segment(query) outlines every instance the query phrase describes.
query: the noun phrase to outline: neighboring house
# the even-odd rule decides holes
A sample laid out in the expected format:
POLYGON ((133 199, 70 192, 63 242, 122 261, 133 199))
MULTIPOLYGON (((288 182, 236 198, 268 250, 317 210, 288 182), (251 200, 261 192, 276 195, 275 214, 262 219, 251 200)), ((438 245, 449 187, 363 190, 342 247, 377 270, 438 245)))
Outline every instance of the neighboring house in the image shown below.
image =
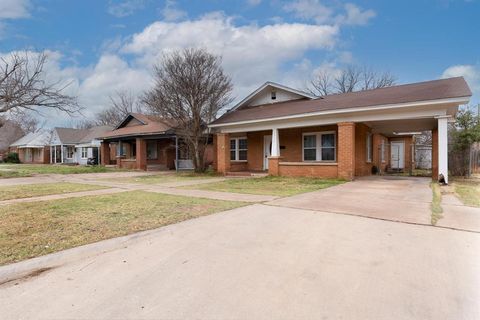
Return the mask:
POLYGON ((95 138, 112 129, 112 127, 106 126, 99 126, 85 129, 61 128, 57 127, 53 129, 50 144, 50 155, 51 163, 87 164, 87 160, 90 158, 95 158, 98 164, 100 163, 99 152, 101 141, 95 138))
MULTIPOLYGON (((175 125, 174 121, 165 119, 159 117, 135 113, 131 113, 114 129, 97 137, 102 140, 101 149, 101 157, 103 165, 115 165, 119 168, 124 168, 144 170, 151 169, 164 170, 175 169, 177 162, 179 169, 192 169, 192 164, 191 157, 185 144, 177 136, 175 132, 175 125)), ((213 162, 213 146, 208 146, 206 154, 206 163, 213 162)))
POLYGON ((48 146, 50 142, 51 136, 51 132, 46 130, 40 130, 33 133, 29 133, 13 143, 9 146, 9 151, 18 153, 20 161, 24 163, 45 164, 50 162, 50 150, 48 146))
POLYGON ((459 105, 468 103, 472 93, 463 77, 457 77, 350 93, 329 95, 319 98, 270 82, 265 84, 209 126, 215 130, 215 168, 223 174, 234 171, 252 171, 263 170, 272 175, 326 177, 352 179, 356 176, 371 175, 373 166, 380 170, 402 171, 411 166, 414 159, 412 134, 432 130, 432 169, 435 180, 441 173, 448 183, 447 125, 455 116, 459 105))
POLYGON ((25 135, 21 127, 16 123, 12 121, 8 120, 3 120, 0 124, 0 162, 2 161, 3 157, 9 150, 10 145, 25 135))

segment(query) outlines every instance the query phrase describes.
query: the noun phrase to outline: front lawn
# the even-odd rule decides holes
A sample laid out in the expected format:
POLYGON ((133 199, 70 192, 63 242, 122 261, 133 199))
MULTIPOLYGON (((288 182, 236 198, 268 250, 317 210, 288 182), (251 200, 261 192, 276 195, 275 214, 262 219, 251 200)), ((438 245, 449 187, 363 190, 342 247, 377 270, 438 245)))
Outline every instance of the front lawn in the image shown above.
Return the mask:
POLYGON ((163 173, 133 177, 121 178, 115 178, 103 179, 108 181, 124 183, 152 184, 159 184, 179 182, 183 181, 200 180, 216 178, 223 177, 212 173, 205 173, 183 172, 178 173, 172 172, 163 173))
POLYGON ((463 203, 468 206, 480 207, 480 179, 461 179, 457 178, 453 180, 453 184, 455 192, 463 203))
POLYGON ((289 196, 301 193, 309 192, 334 186, 343 183, 343 180, 335 179, 325 179, 300 177, 296 178, 292 177, 287 177, 267 176, 269 177, 253 178, 231 178, 224 181, 183 187, 187 189, 192 189, 216 191, 242 193, 264 195, 289 196))
POLYGON ((86 191, 104 189, 107 187, 100 186, 81 184, 74 183, 58 182, 59 183, 36 184, 22 185, 8 186, 4 186, 0 187, 0 201, 12 199, 25 198, 41 196, 47 195, 68 193, 86 191))
POLYGON ((14 262, 109 238, 125 235, 144 230, 151 229, 197 217, 246 205, 245 203, 176 196, 136 191, 116 194, 27 203, 21 203, 4 206, 0 206, 0 265, 14 262))
POLYGON ((107 168, 103 166, 92 166, 70 165, 60 165, 38 164, 0 164, 0 178, 4 178, 25 177, 31 176, 39 174, 68 174, 91 173, 109 172, 114 171, 118 171, 118 169, 111 168, 107 168))

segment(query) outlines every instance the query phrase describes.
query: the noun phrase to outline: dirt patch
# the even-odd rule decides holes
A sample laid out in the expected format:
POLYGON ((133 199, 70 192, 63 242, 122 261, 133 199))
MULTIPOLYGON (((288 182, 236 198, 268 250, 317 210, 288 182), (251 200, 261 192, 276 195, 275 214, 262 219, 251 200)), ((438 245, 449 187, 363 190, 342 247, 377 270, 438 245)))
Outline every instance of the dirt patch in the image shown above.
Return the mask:
POLYGON ((31 279, 39 276, 49 271, 54 269, 56 267, 47 267, 43 268, 40 268, 32 271, 22 276, 16 278, 10 279, 5 280, 0 282, 0 286, 9 285, 18 285, 21 283, 31 280, 31 279))

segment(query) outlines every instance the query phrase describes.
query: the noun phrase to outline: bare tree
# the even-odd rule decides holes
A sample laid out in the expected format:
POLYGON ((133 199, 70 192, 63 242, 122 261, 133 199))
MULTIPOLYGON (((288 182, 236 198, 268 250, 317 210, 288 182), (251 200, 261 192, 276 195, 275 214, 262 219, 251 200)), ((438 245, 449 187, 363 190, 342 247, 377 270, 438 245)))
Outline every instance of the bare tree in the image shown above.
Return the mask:
POLYGON ((131 92, 127 90, 120 90, 115 92, 115 94, 110 96, 110 106, 96 115, 96 125, 108 125, 115 126, 119 124, 129 113, 134 112, 141 112, 141 106, 137 103, 137 99, 135 95, 131 92))
POLYGON ((395 84, 396 78, 388 72, 378 73, 367 67, 360 68, 355 66, 348 66, 347 68, 337 72, 330 70, 325 70, 318 73, 311 81, 309 91, 314 94, 321 96, 325 96, 331 94, 344 93, 367 90, 391 86, 395 84))
POLYGON ((201 49, 186 49, 182 51, 176 51, 170 54, 166 54, 161 62, 155 66, 154 71, 155 86, 146 92, 142 100, 150 111, 167 119, 173 119, 177 124, 176 132, 189 147, 194 156, 193 162, 196 172, 205 170, 204 159, 204 154, 208 138, 208 123, 214 120, 219 110, 229 104, 232 100, 230 95, 233 87, 230 77, 224 73, 221 63, 221 58, 201 49))
POLYGON ((50 84, 46 82, 45 75, 44 66, 47 60, 47 54, 41 53, 35 58, 31 58, 27 52, 23 53, 13 53, 7 58, 0 58, 0 114, 20 112, 28 110, 38 112, 43 108, 60 110, 70 115, 77 113, 81 109, 76 98, 63 93, 64 89, 69 85, 60 85, 60 81, 50 84))

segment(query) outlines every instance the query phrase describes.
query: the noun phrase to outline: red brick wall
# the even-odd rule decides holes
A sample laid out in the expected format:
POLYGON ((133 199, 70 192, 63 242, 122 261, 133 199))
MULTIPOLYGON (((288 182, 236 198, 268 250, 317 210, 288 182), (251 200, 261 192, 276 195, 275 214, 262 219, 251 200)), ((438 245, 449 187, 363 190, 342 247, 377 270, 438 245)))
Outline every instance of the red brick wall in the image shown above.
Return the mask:
POLYGON ((313 177, 337 178, 338 174, 338 166, 334 164, 330 165, 307 165, 303 164, 299 165, 287 165, 280 163, 279 168, 279 174, 282 176, 292 176, 296 177, 300 176, 313 177))
MULTIPOLYGON (((366 125, 361 123, 357 123, 355 127, 355 176, 363 176, 370 175, 372 170, 373 162, 373 152, 372 155, 372 161, 367 163, 367 137, 370 132, 371 134, 371 129, 366 125)), ((372 136, 372 147, 374 150, 373 140, 372 136)))
POLYGON ((337 150, 338 158, 338 176, 343 179, 352 180, 355 174, 355 123, 349 122, 339 123, 338 126, 337 150))

